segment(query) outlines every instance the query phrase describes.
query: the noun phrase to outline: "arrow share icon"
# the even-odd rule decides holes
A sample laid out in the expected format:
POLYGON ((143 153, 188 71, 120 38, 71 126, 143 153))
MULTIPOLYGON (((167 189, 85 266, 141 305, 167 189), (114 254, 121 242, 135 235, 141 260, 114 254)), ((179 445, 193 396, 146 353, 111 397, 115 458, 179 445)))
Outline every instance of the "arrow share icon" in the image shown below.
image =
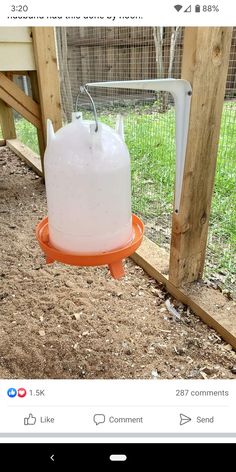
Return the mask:
POLYGON ((191 421, 191 418, 183 414, 180 414, 180 426, 181 426, 191 421))

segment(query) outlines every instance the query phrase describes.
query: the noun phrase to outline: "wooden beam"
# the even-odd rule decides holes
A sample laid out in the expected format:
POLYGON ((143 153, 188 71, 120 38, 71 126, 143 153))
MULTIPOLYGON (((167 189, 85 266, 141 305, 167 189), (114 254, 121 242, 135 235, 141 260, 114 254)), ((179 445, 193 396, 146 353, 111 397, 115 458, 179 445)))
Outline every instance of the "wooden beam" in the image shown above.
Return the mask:
POLYGON ((47 119, 51 119, 55 131, 62 127, 61 99, 60 95, 59 72, 57 63, 56 46, 55 41, 54 28, 50 27, 33 27, 32 31, 34 51, 38 82, 40 102, 43 127, 44 137, 46 143, 46 125, 47 119))
POLYGON ((60 72, 61 78, 60 82, 61 86, 61 99, 63 104, 62 108, 65 115, 65 120, 70 122, 73 110, 73 99, 71 85, 71 79, 68 64, 69 60, 68 56, 67 35, 67 28, 63 27, 61 28, 57 28, 57 48, 58 58, 60 65, 60 72))
POLYGON ((43 176, 41 161, 40 162, 40 157, 29 148, 18 140, 16 139, 12 139, 6 141, 7 146, 19 157, 26 162, 28 166, 34 170, 39 176, 43 176))
POLYGON ((132 255, 132 259, 148 273, 152 277, 164 285, 169 293, 175 298, 184 304, 190 307, 194 313, 198 316, 209 326, 215 329, 224 340, 230 344, 236 349, 236 307, 234 301, 226 299, 222 293, 199 282, 186 285, 185 288, 177 288, 168 278, 166 274, 168 270, 168 253, 147 238, 144 237, 143 243, 135 254, 132 255))
POLYGON ((173 215, 172 224, 172 230, 169 279, 177 287, 184 283, 196 280, 202 277, 205 259, 211 201, 212 197, 221 120, 228 66, 232 34, 232 28, 215 27, 211 28, 199 27, 201 28, 186 28, 185 35, 183 59, 182 78, 191 81, 193 90, 188 140, 182 190, 181 200, 179 213, 173 215))
MULTIPOLYGON (((5 140, 8 139, 15 139, 16 137, 16 133, 15 124, 14 120, 13 109, 7 105, 4 101, 0 99, 0 121, 2 132, 3 137, 5 140)), ((8 78, 12 80, 13 76, 14 75, 10 72, 5 73, 5 74, 8 78)))
POLYGON ((4 139, 0 139, 0 147, 6 146, 6 140, 4 139))
POLYGON ((33 99, 25 94, 15 83, 0 72, 0 97, 5 103, 11 107, 38 128, 42 127, 41 126, 40 113, 39 106, 33 99))
MULTIPOLYGON (((40 100, 38 83, 36 71, 30 71, 29 74, 31 86, 32 94, 32 96, 36 103, 38 103, 40 108, 40 100)), ((44 174, 43 163, 44 154, 46 147, 46 143, 44 134, 42 120, 41 123, 41 127, 37 129, 38 142, 40 155, 42 168, 44 174)), ((41 109, 40 112, 41 114, 41 109)))
POLYGON ((118 48, 123 47, 133 47, 152 46, 153 44, 153 38, 151 37, 145 39, 139 40, 141 41, 137 43, 137 37, 136 39, 128 38, 123 38, 121 37, 116 39, 110 39, 107 41, 102 42, 100 38, 95 38, 89 39, 85 37, 81 37, 77 39, 79 40, 73 41, 75 40, 69 40, 68 45, 70 47, 74 47, 78 48, 83 47, 90 47, 92 48, 98 46, 99 48, 116 47, 118 48))
POLYGON ((4 101, 0 99, 0 121, 2 132, 3 138, 6 139, 12 139, 16 138, 16 133, 14 119, 13 112, 12 108, 7 105, 4 101))
POLYGON ((196 53, 198 33, 198 29, 199 28, 195 27, 190 28, 186 27, 184 30, 183 54, 182 64, 182 68, 181 72, 182 78, 186 78, 192 85, 193 83, 194 75, 196 64, 196 53))

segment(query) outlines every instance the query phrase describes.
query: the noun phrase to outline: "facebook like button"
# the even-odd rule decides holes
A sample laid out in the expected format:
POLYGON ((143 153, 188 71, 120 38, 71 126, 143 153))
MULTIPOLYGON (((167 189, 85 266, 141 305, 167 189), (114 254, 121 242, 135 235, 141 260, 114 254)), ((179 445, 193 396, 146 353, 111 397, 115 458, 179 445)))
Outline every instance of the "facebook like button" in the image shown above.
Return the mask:
POLYGON ((17 394, 17 390, 14 388, 9 388, 7 392, 7 394, 10 398, 14 398, 17 394))

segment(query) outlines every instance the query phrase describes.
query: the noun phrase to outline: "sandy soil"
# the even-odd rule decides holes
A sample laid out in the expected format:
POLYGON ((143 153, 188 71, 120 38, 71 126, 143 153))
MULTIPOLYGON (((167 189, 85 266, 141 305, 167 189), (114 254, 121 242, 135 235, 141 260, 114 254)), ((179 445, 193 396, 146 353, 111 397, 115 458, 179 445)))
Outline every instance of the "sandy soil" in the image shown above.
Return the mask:
POLYGON ((0 322, 0 378, 82 378, 86 379, 101 378, 151 378, 156 379, 169 378, 235 378, 236 353, 211 329, 204 324, 189 310, 174 300, 152 279, 129 259, 126 264, 126 277, 120 281, 113 280, 106 268, 77 268, 58 264, 46 265, 43 255, 35 239, 35 225, 46 213, 45 189, 42 181, 5 147, 0 149, 0 163, 1 167, 0 188, 1 245, 2 259, 0 274, 1 286, 0 299, 1 303, 0 322), (167 310, 165 302, 168 297, 177 307, 182 318, 179 322, 175 321, 167 310))

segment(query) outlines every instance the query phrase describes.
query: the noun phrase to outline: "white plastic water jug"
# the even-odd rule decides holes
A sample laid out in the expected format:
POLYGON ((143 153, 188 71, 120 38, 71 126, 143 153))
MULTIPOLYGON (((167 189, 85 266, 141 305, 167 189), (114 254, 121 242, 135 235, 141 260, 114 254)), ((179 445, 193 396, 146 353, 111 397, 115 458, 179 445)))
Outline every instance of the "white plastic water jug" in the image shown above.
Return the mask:
POLYGON ((80 118, 62 128, 54 134, 52 124, 48 120, 48 141, 45 153, 45 176, 48 211, 49 238, 52 245, 56 248, 67 252, 82 253, 89 253, 106 252, 120 248, 128 243, 132 237, 131 189, 130 168, 130 156, 122 135, 122 122, 118 123, 117 131, 99 122, 97 132, 94 122, 84 120, 80 118))

